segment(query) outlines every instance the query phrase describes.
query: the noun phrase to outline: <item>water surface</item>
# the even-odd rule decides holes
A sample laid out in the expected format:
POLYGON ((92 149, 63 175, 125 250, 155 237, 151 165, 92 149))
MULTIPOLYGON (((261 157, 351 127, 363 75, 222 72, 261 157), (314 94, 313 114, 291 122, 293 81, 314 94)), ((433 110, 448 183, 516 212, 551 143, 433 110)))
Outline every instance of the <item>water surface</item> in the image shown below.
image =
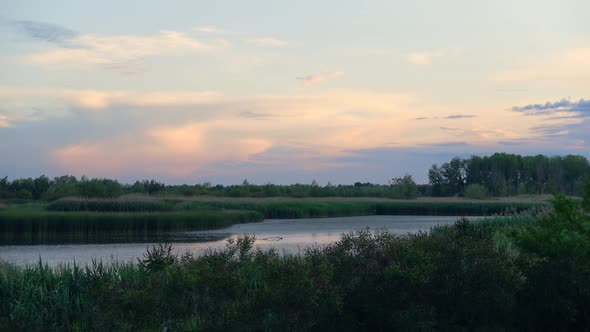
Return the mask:
MULTIPOLYGON (((177 237, 180 242, 173 242, 174 248, 180 253, 188 251, 198 255, 209 249, 219 249, 224 247, 228 238, 245 234, 254 235, 256 239, 255 246, 263 249, 273 247, 284 253, 299 253, 306 247, 316 245, 326 245, 339 239, 342 234, 368 228, 374 230, 382 229, 398 234, 405 234, 428 230, 435 225, 452 223, 459 217, 437 216, 364 216, 358 217, 295 219, 267 220, 259 223, 239 224, 224 229, 204 231, 184 232, 177 237)), ((47 245, 22 245, 0 246, 0 259, 22 265, 38 263, 40 259, 45 263, 53 266, 64 263, 71 263, 86 264, 91 263, 93 259, 108 262, 117 261, 122 262, 135 261, 143 256, 147 248, 153 245, 149 243, 110 243, 106 244, 69 244, 47 245)))

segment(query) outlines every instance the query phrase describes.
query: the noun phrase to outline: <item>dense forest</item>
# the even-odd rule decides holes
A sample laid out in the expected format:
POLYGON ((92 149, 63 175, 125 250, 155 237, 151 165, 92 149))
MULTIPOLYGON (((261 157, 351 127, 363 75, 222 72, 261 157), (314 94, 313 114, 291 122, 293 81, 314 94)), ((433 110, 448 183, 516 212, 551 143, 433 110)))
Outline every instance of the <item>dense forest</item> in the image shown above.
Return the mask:
POLYGON ((558 156, 524 156, 512 154, 497 153, 490 156, 474 156, 464 159, 457 157, 440 165, 433 165, 428 172, 429 184, 417 184, 410 175, 400 176, 389 180, 387 184, 378 184, 357 182, 350 185, 328 185, 320 186, 315 180, 310 184, 277 185, 269 183, 261 185, 250 184, 246 179, 242 184, 225 186, 208 183, 189 185, 167 185, 154 180, 137 181, 132 184, 122 184, 116 180, 79 178, 69 175, 62 176, 51 179, 45 176, 11 180, 5 177, 0 179, 0 200, 44 200, 49 201, 70 196, 110 198, 132 193, 147 194, 193 196, 204 195, 234 197, 376 197, 410 199, 422 196, 465 196, 471 198, 484 198, 490 196, 506 196, 522 194, 550 194, 560 192, 572 195, 581 195, 583 179, 590 176, 590 164, 585 157, 576 155, 558 156))
POLYGON ((439 166, 435 164, 431 168, 428 174, 433 196, 446 196, 463 195, 469 186, 482 186, 491 196, 504 196, 522 194, 549 194, 559 192, 575 195, 581 195, 585 176, 590 176, 590 164, 585 157, 576 155, 558 156, 549 157, 541 155, 533 156, 524 156, 512 154, 497 153, 490 156, 473 156, 467 159, 455 158, 439 166))

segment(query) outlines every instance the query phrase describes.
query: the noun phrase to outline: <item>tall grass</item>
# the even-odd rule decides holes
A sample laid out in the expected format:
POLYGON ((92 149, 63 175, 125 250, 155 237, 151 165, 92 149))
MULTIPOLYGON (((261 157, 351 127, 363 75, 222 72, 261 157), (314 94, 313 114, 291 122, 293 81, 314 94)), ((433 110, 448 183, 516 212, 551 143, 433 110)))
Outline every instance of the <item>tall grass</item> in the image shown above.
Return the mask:
POLYGON ((425 215, 448 216, 488 216, 505 213, 517 213, 547 206, 542 203, 485 202, 402 202, 398 201, 390 202, 372 202, 368 201, 350 202, 340 202, 336 201, 324 202, 294 201, 268 202, 210 201, 189 201, 177 204, 176 209, 183 210, 218 209, 243 210, 253 210, 262 213, 265 218, 274 218, 278 219, 291 218, 332 217, 368 215, 425 215))
POLYGON ((126 213, 102 212, 53 212, 17 209, 7 209, 0 212, 0 243, 8 244, 21 243, 89 242, 140 241, 163 236, 171 232, 223 228, 237 223, 256 222, 262 220, 262 215, 254 211, 193 211, 126 213))
POLYGON ((47 210, 52 211, 65 211, 63 212, 80 211, 107 212, 164 212, 174 210, 174 203, 169 201, 147 200, 120 200, 98 199, 62 199, 53 202, 47 205, 47 210))
POLYGON ((153 212, 211 210, 242 210, 257 211, 263 214, 265 218, 275 218, 279 219, 293 218, 328 217, 371 215, 429 215, 486 216, 508 212, 515 213, 547 206, 543 203, 495 202, 431 202, 401 201, 382 202, 360 201, 261 201, 255 202, 213 200, 209 201, 145 200, 65 199, 47 204, 47 210, 68 212, 79 211, 110 212, 153 212))

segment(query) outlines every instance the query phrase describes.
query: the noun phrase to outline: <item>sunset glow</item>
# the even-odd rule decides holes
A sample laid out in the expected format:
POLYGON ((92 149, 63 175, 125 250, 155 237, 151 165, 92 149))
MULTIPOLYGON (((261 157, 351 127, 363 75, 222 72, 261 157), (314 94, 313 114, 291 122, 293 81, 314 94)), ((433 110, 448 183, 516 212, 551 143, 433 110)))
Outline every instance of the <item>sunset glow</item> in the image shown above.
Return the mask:
POLYGON ((506 151, 524 154, 579 154, 590 157, 590 91, 590 26, 586 23, 590 5, 587 1, 569 1, 569 7, 550 1, 496 1, 476 7, 469 1, 420 1, 415 3, 386 1, 350 2, 337 1, 277 3, 268 1, 203 3, 194 1, 121 3, 108 0, 99 2, 60 1, 54 2, 22 1, 0 9, 0 154, 0 169, 10 177, 69 174, 116 178, 124 182, 151 177, 173 183, 237 183, 246 178, 253 183, 309 183, 314 179, 323 184, 362 181, 386 183, 390 178, 408 173, 423 183, 430 164, 453 157, 506 151))

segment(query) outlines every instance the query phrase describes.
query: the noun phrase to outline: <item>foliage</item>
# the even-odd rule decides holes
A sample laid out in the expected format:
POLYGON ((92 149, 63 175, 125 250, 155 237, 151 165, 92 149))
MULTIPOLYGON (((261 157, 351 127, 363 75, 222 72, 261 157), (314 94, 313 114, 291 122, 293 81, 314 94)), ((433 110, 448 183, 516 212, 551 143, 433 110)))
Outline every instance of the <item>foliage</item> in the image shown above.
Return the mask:
POLYGON ((497 153, 490 156, 475 156, 465 159, 456 157, 440 166, 434 164, 429 171, 429 181, 432 186, 432 195, 437 196, 446 196, 463 195, 466 186, 472 184, 483 184, 490 193, 495 196, 503 196, 521 194, 541 194, 563 192, 573 195, 582 193, 583 178, 590 175, 590 164, 585 157, 573 155, 548 157, 543 155, 531 156, 525 156, 502 153, 497 153))
POLYGON ((149 273, 154 273, 165 269, 178 263, 178 255, 173 252, 173 248, 171 244, 167 243, 160 243, 157 245, 153 245, 151 249, 149 247, 142 260, 138 258, 138 263, 140 267, 149 273))
POLYGON ((404 199, 412 199, 417 197, 418 193, 418 187, 411 175, 406 174, 406 175, 402 177, 394 178, 390 181, 390 185, 395 186, 398 190, 400 197, 404 199))
POLYGON ((464 197, 472 199, 484 199, 488 198, 488 194, 487 190, 483 185, 479 184, 470 184, 465 188, 464 197))
MULTIPOLYGON (((530 330, 559 330, 563 331, 586 330, 590 324, 590 316, 587 309, 590 305, 590 217, 580 209, 578 201, 561 194, 554 198, 554 212, 539 219, 538 224, 513 230, 512 236, 519 251, 519 255, 516 263, 526 282, 519 295, 519 300, 528 305, 519 307, 519 312, 529 326, 522 326, 530 330)), ((588 203, 586 196, 584 204, 588 203)))

